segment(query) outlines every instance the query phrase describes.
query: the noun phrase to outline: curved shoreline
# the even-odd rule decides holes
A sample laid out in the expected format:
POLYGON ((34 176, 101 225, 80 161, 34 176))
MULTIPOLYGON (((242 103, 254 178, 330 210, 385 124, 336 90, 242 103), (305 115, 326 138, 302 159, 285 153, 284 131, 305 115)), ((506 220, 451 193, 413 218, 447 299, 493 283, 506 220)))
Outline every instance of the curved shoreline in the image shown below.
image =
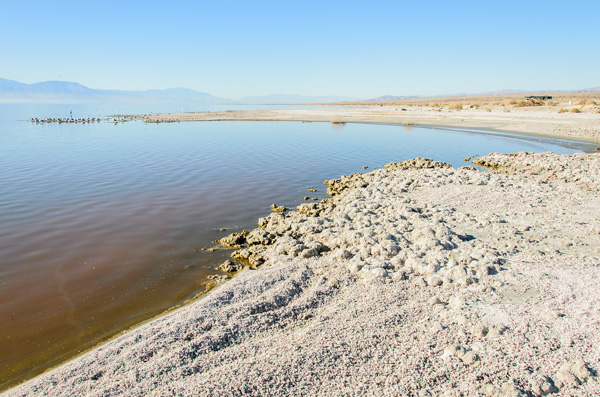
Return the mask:
POLYGON ((261 223, 261 230, 278 237, 264 252, 268 264, 256 271, 246 271, 201 299, 138 327, 94 350, 7 392, 12 395, 77 393, 89 395, 116 394, 298 394, 315 392, 319 395, 413 393, 424 390, 435 395, 451 389, 487 395, 528 392, 538 396, 554 390, 564 394, 600 393, 600 386, 593 375, 600 370, 600 352, 592 348, 600 331, 599 298, 595 292, 600 285, 600 221, 597 177, 600 173, 600 154, 563 155, 522 153, 514 155, 491 154, 476 161, 497 171, 479 172, 469 168, 431 168, 424 159, 393 164, 386 169, 344 177, 327 183, 335 194, 329 205, 309 204, 291 214, 273 214, 261 223))
POLYGON ((417 106, 382 106, 351 106, 314 109, 256 110, 235 110, 222 112, 171 113, 129 116, 133 119, 142 120, 149 123, 194 121, 289 121, 341 123, 348 122, 435 126, 440 127, 483 129, 540 135, 551 137, 600 143, 600 114, 592 112, 582 113, 558 113, 556 108, 509 108, 505 106, 490 107, 491 111, 480 108, 456 110, 417 106))

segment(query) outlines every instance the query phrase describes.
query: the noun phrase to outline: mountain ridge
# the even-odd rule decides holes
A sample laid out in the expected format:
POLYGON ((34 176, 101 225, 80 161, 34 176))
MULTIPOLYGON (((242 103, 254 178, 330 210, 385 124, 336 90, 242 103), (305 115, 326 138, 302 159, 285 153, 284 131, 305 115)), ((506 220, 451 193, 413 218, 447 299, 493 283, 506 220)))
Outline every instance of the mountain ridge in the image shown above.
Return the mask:
POLYGON ((419 95, 403 96, 385 95, 371 99, 360 99, 342 96, 306 96, 294 94, 275 94, 255 96, 248 96, 235 100, 218 97, 208 93, 181 87, 162 89, 138 90, 112 90, 94 89, 75 82, 53 80, 29 84, 7 79, 0 78, 0 103, 118 103, 141 104, 234 105, 292 105, 318 103, 337 103, 362 101, 371 102, 422 98, 491 95, 554 93, 593 93, 600 92, 600 86, 574 90, 528 90, 508 89, 471 94, 459 93, 447 95, 425 96, 419 95))
POLYGON ((210 94, 186 88, 170 88, 162 90, 158 89, 140 91, 110 90, 92 89, 76 82, 60 81, 48 81, 30 84, 21 83, 16 81, 0 78, 0 103, 122 103, 134 103, 144 104, 159 103, 214 104, 235 104, 236 102, 229 99, 217 97, 210 94))

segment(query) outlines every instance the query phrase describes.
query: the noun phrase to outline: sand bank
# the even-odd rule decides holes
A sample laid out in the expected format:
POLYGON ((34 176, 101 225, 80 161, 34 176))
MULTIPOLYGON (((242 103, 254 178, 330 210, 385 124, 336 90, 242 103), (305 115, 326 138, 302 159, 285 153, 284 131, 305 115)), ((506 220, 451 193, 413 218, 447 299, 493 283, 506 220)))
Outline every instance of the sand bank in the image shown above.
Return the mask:
POLYGON ((139 327, 94 350, 7 392, 9 396, 34 395, 445 395, 600 395, 600 385, 596 376, 600 368, 600 211, 599 185, 600 154, 562 155, 521 153, 513 156, 494 154, 476 160, 494 170, 481 172, 469 167, 455 169, 423 160, 409 161, 327 182, 333 197, 325 202, 304 204, 298 211, 273 214, 259 222, 262 227, 247 240, 266 261, 258 270, 245 270, 204 298, 139 327))
POLYGON ((326 107, 314 109, 255 110, 241 111, 155 114, 149 115, 141 115, 133 117, 150 122, 208 121, 293 121, 341 123, 346 122, 381 123, 393 123, 409 125, 423 125, 481 129, 537 134, 555 137, 600 142, 600 107, 596 105, 566 105, 557 104, 550 106, 528 107, 514 107, 514 105, 463 105, 460 110, 456 110, 456 104, 447 106, 422 106, 395 104, 363 105, 340 107, 326 107), (570 113, 574 109, 581 113, 570 113), (565 112, 559 113, 563 108, 565 112))

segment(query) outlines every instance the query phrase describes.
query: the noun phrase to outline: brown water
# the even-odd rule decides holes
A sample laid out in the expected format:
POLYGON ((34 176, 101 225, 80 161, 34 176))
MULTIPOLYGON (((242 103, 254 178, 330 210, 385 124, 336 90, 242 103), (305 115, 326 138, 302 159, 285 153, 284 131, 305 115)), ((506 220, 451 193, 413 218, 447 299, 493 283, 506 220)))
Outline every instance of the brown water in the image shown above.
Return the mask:
MULTIPOLYGON (((258 217, 267 215, 269 204, 295 206, 306 196, 324 197, 324 187, 315 194, 308 193, 307 186, 319 187, 322 180, 391 162, 425 155, 461 167, 463 157, 495 151, 554 151, 562 153, 592 149, 592 145, 477 131, 466 132, 365 124, 330 125, 326 123, 184 123, 149 125, 139 122, 114 125, 110 123, 90 124, 38 125, 22 121, 31 117, 66 116, 72 107, 48 106, 2 106, 0 115, 0 389, 55 365, 124 329, 160 313, 203 291, 207 275, 230 254, 225 251, 209 252, 200 250, 225 234, 217 229, 224 227, 232 231, 253 227, 258 217)), ((77 117, 95 117, 132 110, 74 107, 77 117)))

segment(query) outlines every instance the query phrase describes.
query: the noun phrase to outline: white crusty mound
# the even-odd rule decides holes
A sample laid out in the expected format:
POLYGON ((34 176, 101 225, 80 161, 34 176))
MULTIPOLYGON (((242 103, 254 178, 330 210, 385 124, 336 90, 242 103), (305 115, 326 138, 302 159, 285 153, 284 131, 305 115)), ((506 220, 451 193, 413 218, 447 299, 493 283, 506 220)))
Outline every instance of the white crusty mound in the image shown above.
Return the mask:
POLYGON ((600 154, 567 155, 519 153, 514 155, 495 154, 477 159, 478 164, 494 167, 494 171, 478 171, 471 167, 455 169, 421 159, 388 165, 383 169, 327 181, 332 198, 319 203, 305 204, 292 213, 274 213, 260 221, 261 228, 247 234, 251 248, 268 260, 260 270, 247 270, 198 301, 137 328, 79 358, 7 392, 9 396, 32 395, 261 395, 265 396, 308 395, 477 395, 486 396, 599 395, 600 345, 600 206, 599 178, 600 154))

